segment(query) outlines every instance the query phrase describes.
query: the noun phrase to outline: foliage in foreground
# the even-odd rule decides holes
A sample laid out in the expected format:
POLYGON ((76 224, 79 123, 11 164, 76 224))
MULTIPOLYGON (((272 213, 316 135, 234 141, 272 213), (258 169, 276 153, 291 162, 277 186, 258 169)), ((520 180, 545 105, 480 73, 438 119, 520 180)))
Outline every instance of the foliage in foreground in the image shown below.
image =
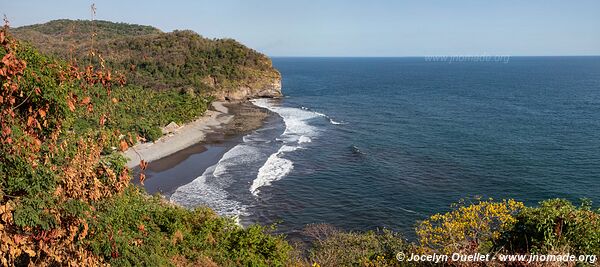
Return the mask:
POLYGON ((67 130, 77 109, 89 110, 94 107, 89 101, 87 89, 93 86, 100 86, 108 91, 120 80, 112 77, 109 70, 89 68, 81 69, 51 60, 27 46, 20 46, 8 35, 6 25, 0 32, 0 78, 2 85, 0 96, 0 120, 2 127, 2 134, 0 138, 0 222, 0 259, 3 265, 69 263, 98 264, 101 260, 78 244, 87 238, 89 233, 88 219, 92 216, 93 203, 120 192, 129 185, 128 169, 114 157, 101 157, 102 149, 110 138, 100 122, 98 131, 80 135, 67 130))
POLYGON ((450 212, 443 214, 437 214, 420 223, 417 228, 419 251, 448 254, 456 252, 465 253, 492 253, 499 252, 511 254, 528 254, 563 253, 596 255, 600 254, 600 209, 593 210, 590 202, 585 199, 579 208, 565 199, 551 199, 540 202, 538 207, 526 207, 522 203, 511 200, 499 202, 483 201, 469 205, 461 206, 450 212))
MULTIPOLYGON (((600 209, 593 210, 590 202, 585 200, 581 206, 576 206, 564 199, 551 199, 540 202, 537 207, 527 207, 513 200, 506 200, 497 202, 490 200, 481 200, 468 204, 462 202, 453 206, 452 210, 446 213, 436 214, 419 223, 416 228, 417 240, 412 244, 397 234, 386 230, 366 233, 344 232, 327 225, 313 225, 304 230, 311 241, 304 256, 305 265, 324 266, 407 266, 431 265, 426 262, 417 262, 397 261, 396 253, 403 252, 407 257, 413 253, 419 255, 451 255, 456 252, 465 255, 477 253, 494 255, 500 253, 505 255, 516 254, 593 255, 598 256, 600 252, 600 209)), ((475 265, 462 262, 449 262, 445 264, 464 266, 475 265)), ((511 262, 515 266, 527 266, 528 262, 511 262)), ((505 265, 498 261, 486 264, 505 265)), ((551 264, 562 266, 560 262, 551 264)), ((576 265, 572 262, 563 265, 576 265)))
POLYGON ((316 224, 307 226, 304 233, 310 240, 311 247, 308 252, 307 259, 304 260, 306 264, 316 263, 321 266, 397 266, 399 263, 395 256, 399 252, 408 251, 411 246, 398 234, 386 229, 379 231, 370 231, 365 233, 349 232, 345 232, 326 224, 316 224))
POLYGON ((88 243, 89 249, 95 254, 101 256, 112 264, 118 266, 156 265, 163 266, 171 265, 218 266, 282 266, 286 261, 291 247, 279 236, 267 234, 268 229, 255 225, 244 229, 231 219, 220 217, 208 208, 200 208, 193 210, 188 210, 166 202, 157 196, 152 197, 131 187, 123 193, 101 203, 97 207, 96 220, 90 224, 94 230, 88 243))
POLYGON ((490 250, 496 241, 500 238, 502 233, 512 228, 517 220, 514 216, 524 207, 523 203, 512 200, 497 202, 489 201, 482 201, 469 205, 456 205, 455 209, 445 214, 436 214, 421 222, 416 229, 416 233, 418 237, 421 251, 428 254, 437 253, 450 254, 457 252, 466 254, 490 250))
POLYGON ((327 266, 395 266, 407 264, 396 260, 395 253, 432 253, 471 252, 599 254, 600 250, 600 213, 587 202, 578 207, 563 199, 544 200, 538 207, 525 207, 522 203, 511 200, 498 202, 488 201, 457 205, 448 213, 434 215, 417 226, 417 243, 409 243, 397 234, 387 230, 363 233, 345 232, 323 225, 310 226, 306 232, 311 242, 300 251, 293 251, 283 237, 271 234, 271 229, 259 226, 251 226, 245 229, 205 208, 187 210, 141 192, 130 184, 130 175, 122 156, 105 148, 115 140, 123 141, 121 132, 129 131, 141 122, 155 126, 160 122, 190 118, 199 110, 190 109, 189 113, 174 109, 151 120, 139 119, 151 104, 163 101, 181 107, 194 103, 202 106, 203 100, 179 93, 138 95, 135 87, 119 88, 123 81, 106 69, 90 67, 82 69, 50 59, 27 46, 20 46, 9 37, 5 27, 0 32, 0 78, 2 85, 0 93, 0 262, 3 266, 22 265, 81 265, 94 266, 108 264, 119 266, 141 265, 250 266, 312 265, 327 266))
POLYGON ((590 201, 584 200, 579 207, 564 199, 551 199, 541 202, 538 207, 526 207, 516 216, 517 222, 511 230, 507 232, 504 238, 504 246, 509 246, 512 251, 519 252, 545 253, 558 251, 563 252, 569 252, 573 254, 579 254, 600 255, 600 209, 593 209, 590 201))
MULTIPOLYGON (((130 175, 123 156, 105 149, 116 139, 125 142, 118 128, 110 124, 122 120, 123 126, 135 125, 133 121, 123 120, 121 111, 135 106, 136 101, 117 93, 123 83, 119 76, 104 68, 87 67, 83 69, 48 58, 28 46, 19 45, 9 34, 6 25, 0 32, 0 79, 2 86, 0 93, 0 120, 2 128, 0 139, 0 261, 3 266, 24 265, 46 266, 67 265, 99 266, 104 264, 125 265, 234 265, 251 265, 258 266, 281 265, 286 261, 289 247, 282 237, 268 234, 268 229, 258 226, 243 229, 228 219, 218 217, 211 211, 203 209, 191 211, 176 207, 138 191, 130 183, 130 175), (90 127, 77 126, 86 121, 90 127)), ((179 117, 192 116, 193 108, 190 113, 180 112, 179 117)), ((166 101, 179 101, 176 95, 169 95, 174 98, 166 101)))

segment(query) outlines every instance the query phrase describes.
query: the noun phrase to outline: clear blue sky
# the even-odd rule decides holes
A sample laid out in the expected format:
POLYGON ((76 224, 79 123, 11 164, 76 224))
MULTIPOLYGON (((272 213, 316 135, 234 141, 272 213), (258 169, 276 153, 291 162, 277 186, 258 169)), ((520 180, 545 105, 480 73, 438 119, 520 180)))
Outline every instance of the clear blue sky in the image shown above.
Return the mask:
MULTIPOLYGON (((98 19, 156 26, 165 32, 177 29, 190 29, 208 37, 230 37, 271 56, 411 56, 434 55, 600 55, 600 0, 559 1, 551 0, 496 0, 384 1, 351 1, 331 0, 313 1, 258 0, 166 1, 108 1, 96 1, 98 19)), ((56 1, 0 0, 0 14, 6 14, 13 26, 19 26, 40 23, 59 18, 89 19, 91 1, 56 1)))

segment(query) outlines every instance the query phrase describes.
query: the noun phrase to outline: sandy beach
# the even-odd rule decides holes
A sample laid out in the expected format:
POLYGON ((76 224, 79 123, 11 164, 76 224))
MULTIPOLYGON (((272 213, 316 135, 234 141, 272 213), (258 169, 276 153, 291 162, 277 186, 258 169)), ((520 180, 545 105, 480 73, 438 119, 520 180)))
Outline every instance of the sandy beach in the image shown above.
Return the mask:
POLYGON ((128 149, 124 154, 128 159, 127 166, 131 168, 137 167, 142 159, 147 162, 151 162, 170 155, 200 142, 204 140, 207 134, 224 125, 233 119, 233 115, 229 114, 229 109, 225 107, 224 102, 213 102, 211 109, 207 110, 203 116, 192 122, 181 126, 172 133, 167 134, 156 141, 138 144, 128 149))
MULTIPOLYGON (((213 143, 217 140, 223 140, 227 136, 231 136, 246 132, 250 130, 254 130, 262 125, 262 120, 267 116, 268 111, 257 107, 248 102, 239 102, 233 103, 216 101, 212 103, 211 107, 205 114, 194 121, 181 126, 172 132, 162 137, 156 141, 138 144, 128 149, 124 154, 128 159, 127 166, 131 168, 137 167, 142 159, 148 162, 153 162, 170 156, 170 158, 178 158, 177 153, 180 152, 188 153, 184 149, 204 144, 213 143)), ((201 153, 203 148, 197 147, 193 149, 197 153, 201 153)), ((164 166, 160 168, 168 168, 164 166)))
MULTIPOLYGON (((262 126, 265 120, 274 116, 270 111, 256 106, 249 102, 214 102, 209 110, 197 120, 181 126, 170 133, 153 142, 139 144, 128 149, 125 154, 129 159, 127 166, 133 169, 135 178, 139 170, 138 166, 141 158, 150 163, 145 173, 146 177, 144 187, 149 194, 160 193, 168 196, 177 188, 190 182, 210 166, 217 163, 226 152, 240 142, 242 136, 262 126)), ((139 184, 138 179, 132 179, 134 183, 139 184)))

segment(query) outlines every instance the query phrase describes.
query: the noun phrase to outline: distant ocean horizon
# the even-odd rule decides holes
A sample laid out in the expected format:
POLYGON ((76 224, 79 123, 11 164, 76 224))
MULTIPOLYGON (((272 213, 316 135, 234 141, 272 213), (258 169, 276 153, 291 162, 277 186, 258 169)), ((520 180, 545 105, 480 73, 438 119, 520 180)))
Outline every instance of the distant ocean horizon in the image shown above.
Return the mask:
POLYGON ((410 235, 417 221, 439 212, 448 211, 452 203, 479 197, 499 200, 513 198, 531 205, 548 198, 566 198, 575 202, 584 197, 600 203, 600 56, 521 56, 509 58, 507 62, 483 61, 454 62, 428 61, 421 57, 273 57, 274 66, 282 73, 284 99, 254 99, 254 104, 268 109, 277 114, 260 129, 243 137, 218 163, 208 169, 193 182, 176 190, 170 199, 187 206, 207 204, 221 214, 239 217, 242 223, 278 223, 279 231, 291 234, 312 223, 328 223, 347 230, 369 230, 385 227, 410 235))
POLYGON ((517 59, 522 58, 587 58, 600 57, 600 55, 533 55, 522 55, 500 54, 476 54, 438 54, 410 56, 286 56, 268 55, 274 61, 281 59, 423 59, 429 57, 437 57, 441 56, 452 57, 483 57, 506 56, 517 59))

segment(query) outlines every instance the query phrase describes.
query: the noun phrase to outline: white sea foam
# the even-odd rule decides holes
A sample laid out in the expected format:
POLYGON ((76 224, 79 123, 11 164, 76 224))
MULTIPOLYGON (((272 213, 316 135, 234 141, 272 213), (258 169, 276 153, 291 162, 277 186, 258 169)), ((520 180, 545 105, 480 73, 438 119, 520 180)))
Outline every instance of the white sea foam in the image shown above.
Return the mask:
MULTIPOLYGON (((226 173, 228 168, 235 165, 240 164, 245 164, 257 160, 260 155, 257 148, 255 147, 243 144, 239 144, 234 147, 224 154, 217 165, 213 174, 216 177, 225 178, 221 176, 226 173)), ((229 179, 218 179, 227 184, 221 184, 224 186, 228 186, 232 180, 229 179)))
POLYGON ((298 142, 299 144, 304 143, 308 143, 312 141, 312 139, 310 137, 306 136, 300 136, 300 139, 299 137, 298 142))
POLYGON ((316 112, 314 112, 318 115, 323 117, 327 119, 331 124, 336 125, 347 124, 344 122, 340 122, 333 120, 330 116, 320 113, 316 112))
POLYGON ((308 124, 308 120, 318 117, 317 113, 297 108, 283 107, 271 105, 268 99, 256 99, 251 102, 260 107, 266 108, 278 114, 283 118, 286 128, 280 139, 281 140, 289 142, 297 142, 302 135, 308 137, 316 135, 317 131, 317 128, 308 124))
POLYGON ((211 176, 218 164, 216 164, 208 168, 202 175, 186 185, 180 187, 171 195, 170 200, 185 207, 192 208, 201 205, 206 205, 215 210, 219 214, 226 216, 234 216, 245 215, 246 207, 239 202, 229 199, 227 194, 223 189, 208 183, 207 178, 211 176))
POLYGON ((206 205, 215 210, 218 214, 228 216, 234 216, 246 215, 246 207, 239 202, 229 198, 227 192, 223 189, 232 184, 233 180, 224 175, 228 168, 237 164, 249 162, 255 160, 260 156, 256 152, 257 148, 247 145, 241 144, 234 147, 225 153, 218 163, 206 169, 202 175, 191 182, 176 189, 176 191, 171 195, 170 199, 174 202, 186 207, 192 208, 201 205, 206 205))
POLYGON ((292 161, 282 157, 285 152, 290 152, 299 148, 297 147, 283 145, 277 152, 269 156, 269 157, 263 166, 259 170, 256 178, 251 185, 250 190, 253 195, 257 196, 259 192, 259 188, 265 186, 269 186, 274 181, 280 180, 292 170, 294 166, 292 161))
POLYGON ((284 158, 286 152, 291 152, 303 147, 301 145, 312 141, 312 137, 316 136, 318 132, 317 128, 309 124, 309 120, 322 116, 304 107, 296 108, 284 107, 273 105, 266 99, 257 99, 252 101, 256 105, 270 110, 278 114, 282 117, 286 127, 283 134, 277 140, 284 143, 278 151, 269 156, 266 162, 259 170, 256 178, 251 185, 250 190, 255 196, 259 194, 259 187, 268 186, 273 182, 281 179, 292 171, 294 165, 291 160, 284 158))
POLYGON ((313 111, 310 109, 306 107, 302 106, 301 109, 312 112, 313 113, 319 116, 326 118, 331 124, 336 125, 347 124, 344 122, 339 122, 334 120, 329 116, 325 114, 315 111, 313 111))
POLYGON ((413 210, 407 209, 400 207, 396 207, 399 209, 406 212, 416 214, 420 214, 420 213, 413 210))
POLYGON ((330 118, 329 120, 331 124, 338 125, 343 124, 347 124, 343 122, 338 122, 333 120, 333 119, 330 118))
POLYGON ((314 112, 316 115, 327 118, 329 117, 325 114, 319 112, 313 111, 311 112, 314 112))

